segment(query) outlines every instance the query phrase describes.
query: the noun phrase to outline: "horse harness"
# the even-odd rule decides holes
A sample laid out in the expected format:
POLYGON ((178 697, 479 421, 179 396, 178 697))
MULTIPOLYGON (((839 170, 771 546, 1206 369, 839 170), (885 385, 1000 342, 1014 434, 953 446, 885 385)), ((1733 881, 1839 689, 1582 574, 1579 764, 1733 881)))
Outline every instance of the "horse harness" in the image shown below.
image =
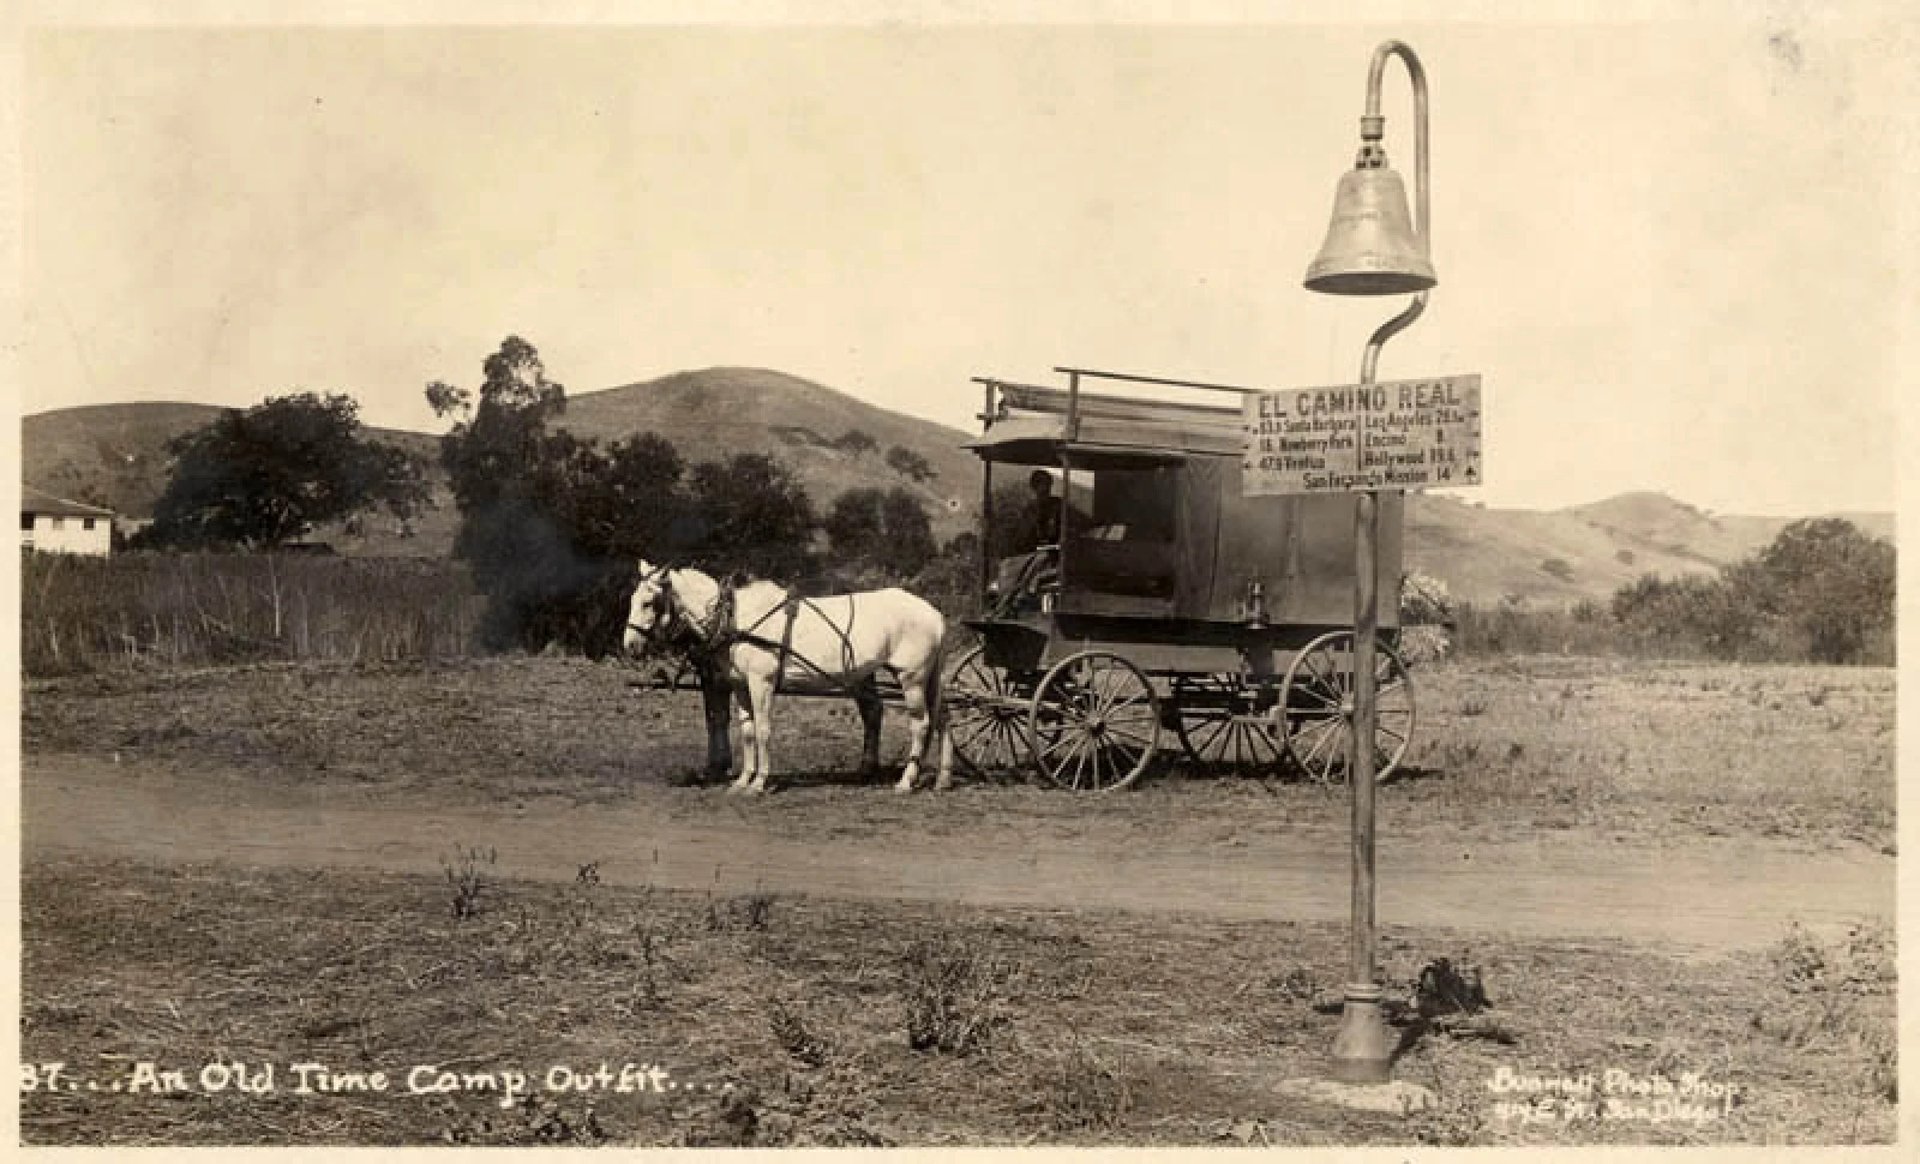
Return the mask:
POLYGON ((680 649, 699 664, 705 664, 733 646, 742 643, 773 653, 777 660, 774 691, 779 694, 788 663, 797 659, 812 675, 824 681, 834 682, 851 694, 853 688, 835 681, 829 673, 792 648, 792 639, 802 606, 811 610, 839 637, 846 669, 851 670, 854 653, 851 637, 853 605, 849 604, 849 626, 842 628, 815 601, 789 591, 785 600, 765 613, 748 628, 736 627, 737 605, 732 579, 716 580, 719 592, 705 618, 698 623, 688 617, 673 595, 669 569, 663 567, 656 576, 660 591, 654 601, 656 618, 668 620, 679 629, 669 632, 669 638, 680 641, 680 649), (757 632, 784 612, 785 618, 777 640, 757 632))

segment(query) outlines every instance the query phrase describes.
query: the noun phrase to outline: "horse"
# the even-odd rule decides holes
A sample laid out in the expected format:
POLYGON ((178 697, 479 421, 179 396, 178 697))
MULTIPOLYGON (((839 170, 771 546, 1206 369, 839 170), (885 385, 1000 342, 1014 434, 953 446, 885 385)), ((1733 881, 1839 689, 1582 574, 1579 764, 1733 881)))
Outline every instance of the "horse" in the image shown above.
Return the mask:
POLYGON ((640 560, 622 644, 633 655, 656 643, 671 643, 695 656, 715 661, 726 673, 737 708, 741 737, 741 767, 732 788, 755 793, 766 791, 771 772, 772 699, 777 690, 808 694, 844 694, 854 698, 864 727, 863 771, 876 770, 883 707, 874 677, 881 668, 889 669, 900 681, 911 737, 897 791, 912 792, 936 738, 941 745, 935 789, 950 786, 952 749, 944 731, 940 689, 946 624, 937 608, 899 587, 810 599, 767 580, 735 586, 694 569, 654 564, 640 560))

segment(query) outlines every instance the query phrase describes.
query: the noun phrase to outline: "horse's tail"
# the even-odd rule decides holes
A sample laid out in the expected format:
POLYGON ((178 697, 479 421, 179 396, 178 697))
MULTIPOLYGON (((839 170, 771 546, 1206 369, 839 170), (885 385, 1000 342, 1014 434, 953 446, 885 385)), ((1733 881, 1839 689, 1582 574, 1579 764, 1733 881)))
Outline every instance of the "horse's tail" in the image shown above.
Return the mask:
POLYGON ((935 641, 923 690, 928 709, 930 730, 944 738, 946 723, 946 712, 943 695, 945 662, 947 646, 947 632, 943 616, 939 633, 935 641))
POLYGON ((933 650, 927 659, 927 671, 920 682, 920 693, 927 706, 927 738, 922 749, 922 765, 935 767, 943 784, 952 770, 953 744, 947 734, 947 617, 932 603, 926 603, 933 616, 933 650))

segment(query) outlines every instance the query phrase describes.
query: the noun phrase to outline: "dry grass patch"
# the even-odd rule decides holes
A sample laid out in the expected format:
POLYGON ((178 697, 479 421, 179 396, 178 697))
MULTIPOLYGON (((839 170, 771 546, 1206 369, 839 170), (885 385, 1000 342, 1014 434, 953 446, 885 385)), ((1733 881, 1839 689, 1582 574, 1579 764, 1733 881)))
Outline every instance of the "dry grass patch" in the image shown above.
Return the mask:
POLYGON ((23 1095, 23 1137, 35 1144, 629 1144, 648 1145, 1820 1143, 1886 1142, 1892 1137, 1890 944, 1868 932, 1839 945, 1790 934, 1776 954, 1698 965, 1615 945, 1478 940, 1397 928, 1384 936, 1385 976, 1410 1025, 1417 978, 1440 957, 1477 970, 1511 1045, 1431 1026, 1414 1037, 1396 1072, 1441 1093, 1441 1107, 1411 1120, 1330 1110, 1278 1096, 1280 1080, 1322 1072, 1337 1017, 1312 1005, 1345 958, 1342 927, 839 902, 791 896, 717 912, 764 919, 764 928, 713 928, 710 895, 518 881, 503 854, 494 890, 464 917, 453 917, 446 878, 67 861, 32 863, 24 876, 23 1058, 105 1085, 143 1062, 191 1073, 210 1063, 277 1066, 278 1089, 258 1095, 193 1086, 171 1096, 81 1089, 23 1095), (1616 1069, 1638 1076, 1699 1074, 1738 1086, 1741 1099, 1712 1123, 1582 1120, 1530 1125, 1497 1118, 1489 1082, 1501 1070, 1560 1074, 1616 1069), (303 1062, 352 1078, 387 1071, 390 1090, 296 1094, 290 1073, 303 1062), (528 1089, 404 1093, 413 1068, 481 1079, 522 1072, 528 1089), (618 1088, 627 1070, 659 1070, 673 1090, 618 1088))

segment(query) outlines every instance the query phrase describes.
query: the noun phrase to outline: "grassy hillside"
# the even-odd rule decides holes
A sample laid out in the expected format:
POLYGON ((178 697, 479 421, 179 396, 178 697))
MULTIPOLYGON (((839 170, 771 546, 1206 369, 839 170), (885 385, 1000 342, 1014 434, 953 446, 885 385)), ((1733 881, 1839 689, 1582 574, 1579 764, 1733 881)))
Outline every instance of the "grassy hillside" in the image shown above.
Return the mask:
POLYGON ((1719 561, 1683 546, 1678 549, 1659 548, 1646 537, 1601 526, 1570 513, 1484 508, 1449 497, 1416 495, 1409 498, 1405 536, 1405 564, 1444 580, 1456 596, 1484 605, 1512 596, 1533 605, 1569 605, 1585 598, 1603 602, 1619 588, 1650 572, 1671 578, 1687 574, 1712 574, 1739 555, 1719 561))
POLYGON ((840 493, 859 486, 905 487, 917 494, 934 520, 936 536, 944 539, 972 526, 979 502, 979 461, 960 447, 969 433, 879 408, 818 384, 774 371, 742 368, 712 368, 570 397, 558 425, 581 436, 609 440, 653 430, 672 442, 689 462, 718 459, 745 451, 772 454, 793 469, 823 512, 840 493), (917 483, 886 465, 886 452, 897 445, 925 458, 935 476, 917 483), (863 432, 875 442, 873 450, 856 454, 833 445, 849 432, 863 432))
MULTIPOLYGON (((971 527, 978 507, 979 462, 959 447, 969 433, 874 407, 837 391, 775 371, 717 367, 570 397, 557 426, 585 438, 610 441, 653 430, 672 442, 690 464, 752 451, 774 455, 795 472, 822 513, 842 491, 861 486, 905 487, 921 498, 942 540, 971 527), (924 458, 934 476, 918 483, 886 464, 887 453, 897 446, 924 458), (851 432, 866 433, 873 449, 857 453, 833 444, 851 432)), ((147 517, 164 489, 168 467, 166 444, 177 436, 212 421, 222 409, 210 405, 160 403, 93 406, 52 411, 25 418, 23 433, 23 479, 52 494, 99 502, 129 516, 147 517)), ((440 555, 449 549, 459 519, 437 464, 438 438, 434 434, 370 428, 367 434, 423 455, 433 464, 435 507, 402 527, 385 515, 369 515, 351 531, 336 524, 315 532, 344 553, 379 555, 440 555)))
MULTIPOLYGON (((178 436, 211 423, 225 408, 211 405, 167 402, 86 406, 49 411, 24 418, 22 436, 22 480, 54 495, 101 504, 129 517, 149 518, 165 488, 169 467, 168 444, 178 436)), ((434 508, 403 527, 388 515, 368 515, 352 533, 335 524, 315 534, 347 554, 442 556, 450 548, 457 517, 437 465, 437 436, 404 430, 367 428, 367 436, 399 446, 433 461, 434 508)))
POLYGON ((215 406, 186 403, 143 403, 90 406, 57 410, 27 417, 23 423, 22 468, 24 481, 54 495, 103 505, 123 514, 142 516, 150 514, 165 485, 168 460, 165 445, 177 436, 211 422, 222 410, 215 406))

